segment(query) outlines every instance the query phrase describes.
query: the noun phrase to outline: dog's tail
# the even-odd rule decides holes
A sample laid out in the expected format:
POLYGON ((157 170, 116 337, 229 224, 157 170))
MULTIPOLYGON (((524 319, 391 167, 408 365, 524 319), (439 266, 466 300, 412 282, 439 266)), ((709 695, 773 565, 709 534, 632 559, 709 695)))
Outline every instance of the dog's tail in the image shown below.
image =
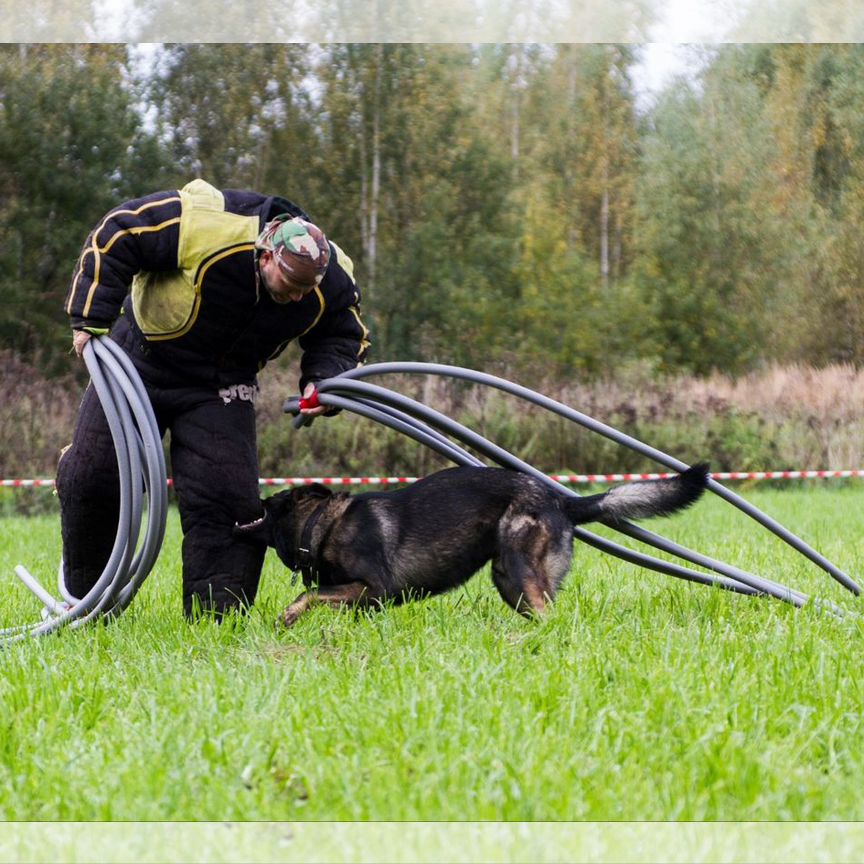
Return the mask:
POLYGON ((617 521, 642 519, 657 516, 667 516, 691 505, 701 496, 709 478, 709 466, 704 462, 687 469, 676 477, 654 481, 645 481, 630 483, 615 487, 605 493, 578 498, 574 497, 567 498, 564 503, 565 511, 575 524, 604 520, 617 521))

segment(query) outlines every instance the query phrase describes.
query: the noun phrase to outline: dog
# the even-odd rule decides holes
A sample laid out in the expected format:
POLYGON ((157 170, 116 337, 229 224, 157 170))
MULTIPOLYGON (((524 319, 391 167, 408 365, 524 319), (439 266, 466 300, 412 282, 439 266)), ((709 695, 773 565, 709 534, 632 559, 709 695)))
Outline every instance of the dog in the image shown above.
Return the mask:
POLYGON ((604 493, 581 497, 564 496, 528 474, 506 469, 474 467, 446 468, 402 489, 352 495, 317 484, 293 488, 263 499, 264 517, 234 529, 239 536, 273 547, 284 564, 293 571, 301 571, 305 590, 283 613, 282 622, 289 627, 314 604, 361 607, 435 595, 460 586, 491 559, 493 581, 504 602, 525 616, 542 614, 571 567, 574 527, 595 520, 612 525, 619 521, 670 515, 691 505, 700 497, 708 481, 708 465, 698 464, 672 478, 623 484, 604 493))

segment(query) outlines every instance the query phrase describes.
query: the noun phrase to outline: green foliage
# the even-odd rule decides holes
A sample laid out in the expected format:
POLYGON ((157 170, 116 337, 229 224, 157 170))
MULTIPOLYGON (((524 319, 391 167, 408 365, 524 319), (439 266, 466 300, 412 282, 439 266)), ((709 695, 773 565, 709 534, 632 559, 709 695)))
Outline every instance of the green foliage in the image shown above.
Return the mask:
POLYGON ((0 297, 0 345, 22 354, 38 357, 41 364, 53 370, 63 369, 62 355, 69 345, 62 305, 78 253, 97 215, 159 177, 160 161, 157 145, 141 133, 132 93, 125 83, 126 55, 124 46, 5 46, 0 47, 0 297))
POLYGON ((173 183, 181 185, 191 176, 202 176, 218 186, 233 188, 271 188, 299 201, 320 190, 308 185, 316 163, 313 131, 314 116, 306 77, 311 50, 304 45, 236 44, 213 45, 181 44, 166 46, 159 60, 160 73, 151 80, 147 96, 157 116, 159 133, 168 144, 173 165, 173 183))
POLYGON ((730 46, 717 50, 704 75, 700 92, 683 84, 667 93, 647 120, 638 198, 636 283, 643 296, 656 352, 668 368, 688 368, 701 374, 718 367, 736 374, 770 358, 818 363, 861 360, 858 263, 861 185, 860 50, 858 46, 730 46))
POLYGON ((0 49, 0 333, 3 347, 32 356, 41 368, 63 372, 66 340, 62 302, 78 250, 88 231, 106 209, 126 197, 182 183, 199 174, 220 185, 253 187, 292 198, 312 215, 353 259, 378 359, 433 359, 542 377, 604 376, 640 359, 661 370, 742 374, 766 362, 860 363, 863 355, 864 216, 864 50, 858 45, 726 45, 710 50, 699 82, 678 81, 651 107, 637 113, 631 74, 634 49, 621 45, 272 44, 157 45, 146 62, 123 46, 42 45, 0 49))
MULTIPOLYGON (((499 335, 490 330, 487 310, 498 305, 506 291, 513 254, 509 251, 506 200, 510 180, 486 133, 474 123, 466 98, 460 98, 463 77, 470 72, 471 54, 462 46, 387 45, 349 51, 345 60, 359 95, 359 115, 353 120, 362 147, 352 152, 360 179, 361 239, 358 250, 362 276, 369 280, 366 304, 375 327, 376 353, 379 358, 406 357, 476 362, 499 335)), ((332 210, 345 206, 334 199, 332 210)), ((339 84, 327 78, 330 88, 339 84)))
POLYGON ((743 110, 739 99, 720 98, 701 109, 694 94, 685 89, 670 92, 655 111, 652 130, 644 140, 644 159, 639 198, 639 252, 636 268, 636 282, 650 311, 646 322, 664 366, 705 373, 716 367, 738 373, 750 367, 760 347, 749 334, 763 325, 761 310, 748 302, 751 273, 758 273, 762 253, 760 219, 745 195, 753 181, 749 153, 733 163, 724 139, 730 134, 729 118, 743 110))

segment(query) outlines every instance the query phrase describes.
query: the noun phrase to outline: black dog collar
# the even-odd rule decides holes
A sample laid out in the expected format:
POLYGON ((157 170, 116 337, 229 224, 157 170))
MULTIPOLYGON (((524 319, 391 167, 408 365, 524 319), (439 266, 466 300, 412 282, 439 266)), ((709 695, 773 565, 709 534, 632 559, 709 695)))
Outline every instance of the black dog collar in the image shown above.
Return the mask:
POLYGON ((304 584, 314 581, 317 574, 318 553, 312 547, 312 533, 329 501, 325 499, 310 515, 303 528, 300 541, 295 558, 297 568, 302 575, 304 584))

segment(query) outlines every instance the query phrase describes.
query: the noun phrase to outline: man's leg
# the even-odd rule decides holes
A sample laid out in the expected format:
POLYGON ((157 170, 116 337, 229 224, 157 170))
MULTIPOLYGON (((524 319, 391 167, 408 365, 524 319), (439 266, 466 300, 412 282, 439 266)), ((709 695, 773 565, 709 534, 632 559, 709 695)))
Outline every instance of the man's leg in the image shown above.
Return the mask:
POLYGON ((81 404, 71 446, 61 455, 57 470, 56 487, 61 509, 61 527, 65 581, 68 591, 79 599, 84 597, 102 573, 116 538, 119 516, 119 483, 115 447, 98 397, 92 385, 87 388, 81 404))
MULTIPOLYGON (((116 450, 102 406, 94 388, 91 383, 86 390, 80 406, 71 444, 61 455, 57 468, 56 488, 61 508, 61 529, 66 587, 73 596, 83 598, 101 576, 115 542, 118 528, 120 500, 119 473, 116 450)), ((132 356, 139 338, 135 336, 126 317, 121 316, 112 329, 111 338, 132 356)), ((164 432, 164 425, 160 423, 160 431, 164 432)))
POLYGON ((183 533, 183 597, 185 614, 192 615, 197 604, 203 610, 219 613, 253 604, 256 594, 266 547, 239 540, 233 534, 234 524, 250 522, 263 514, 259 493, 254 406, 251 401, 235 399, 227 403, 214 392, 176 416, 171 426, 171 452, 174 487, 178 497, 183 533))

